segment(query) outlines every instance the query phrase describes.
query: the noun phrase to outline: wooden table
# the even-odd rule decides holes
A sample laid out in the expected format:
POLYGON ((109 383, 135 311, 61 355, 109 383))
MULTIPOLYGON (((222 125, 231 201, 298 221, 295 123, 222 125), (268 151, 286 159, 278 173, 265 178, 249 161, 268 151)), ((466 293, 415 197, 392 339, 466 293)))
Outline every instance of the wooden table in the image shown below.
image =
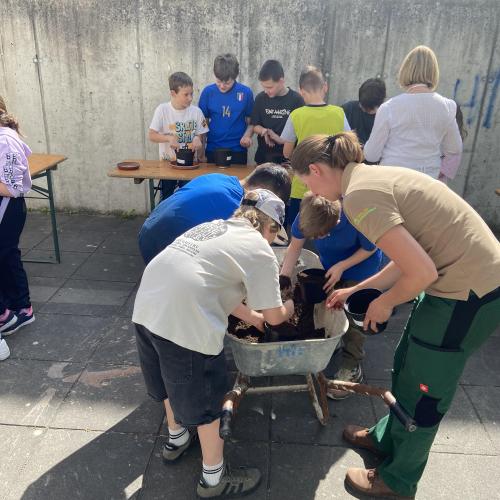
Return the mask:
POLYGON ((188 181, 201 175, 212 173, 221 173, 238 177, 241 181, 255 169, 255 165, 232 165, 226 168, 218 167, 214 164, 203 163, 196 169, 186 170, 174 168, 169 161, 161 160, 125 160, 139 163, 140 169, 128 171, 120 170, 115 167, 108 172, 109 177, 134 179, 134 183, 138 184, 142 183, 146 178, 149 182, 149 190, 151 210, 155 208, 155 197, 160 188, 159 183, 155 185, 155 180, 173 180, 188 181))
MULTIPOLYGON (((57 263, 60 263, 60 252, 57 229, 57 224, 54 200, 52 177, 52 171, 57 169, 58 165, 68 158, 60 155, 44 154, 39 154, 35 153, 28 157, 29 168, 32 180, 43 178, 47 178, 47 188, 37 185, 33 182, 32 190, 41 196, 28 196, 25 198, 40 199, 48 199, 50 212, 55 256, 57 263)), ((34 262, 53 263, 53 260, 26 260, 26 262, 34 262)))

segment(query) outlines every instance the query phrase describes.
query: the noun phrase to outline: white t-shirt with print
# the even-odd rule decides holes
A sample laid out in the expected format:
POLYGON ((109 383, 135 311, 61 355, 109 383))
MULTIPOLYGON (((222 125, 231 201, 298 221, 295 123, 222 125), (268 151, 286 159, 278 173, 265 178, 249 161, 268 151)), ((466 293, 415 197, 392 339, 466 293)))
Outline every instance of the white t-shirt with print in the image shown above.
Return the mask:
MULTIPOLYGON (((180 110, 175 109, 170 102, 160 104, 156 109, 151 123, 149 128, 163 134, 176 134, 180 147, 187 147, 193 140, 195 136, 208 132, 207 122, 200 108, 191 104, 188 108, 180 110)), ((159 143, 159 159, 172 160, 176 157, 175 152, 168 143, 159 143)))
POLYGON ((134 305, 133 321, 144 326, 153 333, 188 349, 210 355, 217 355, 222 351, 224 337, 228 322, 228 316, 245 297, 249 307, 258 310, 280 307, 282 303, 279 285, 279 265, 270 245, 247 219, 233 218, 226 221, 217 220, 196 226, 179 237, 149 263, 144 272, 134 305))

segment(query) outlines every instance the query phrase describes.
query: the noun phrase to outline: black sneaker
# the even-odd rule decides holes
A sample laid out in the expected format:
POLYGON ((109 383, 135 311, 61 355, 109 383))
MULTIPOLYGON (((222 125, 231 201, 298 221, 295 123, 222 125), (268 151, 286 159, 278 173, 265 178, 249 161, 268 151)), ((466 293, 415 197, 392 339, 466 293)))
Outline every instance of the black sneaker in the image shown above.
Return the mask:
POLYGON ((18 330, 22 327, 31 323, 35 321, 35 316, 31 307, 29 313, 20 311, 16 313, 16 321, 9 326, 4 328, 1 332, 3 336, 8 336, 12 334, 18 330))
POLYGON ((197 486, 197 495, 201 498, 229 498, 243 496, 255 491, 258 487, 261 481, 262 476, 259 469, 250 467, 240 467, 232 472, 226 462, 222 476, 218 484, 214 486, 209 486, 204 480, 202 475, 197 486))
POLYGON ((8 310, 8 314, 6 318, 6 319, 0 321, 0 332, 5 332, 3 331, 10 330, 17 323, 18 319, 14 312, 10 310, 8 310))
POLYGON ((198 435, 195 429, 191 432, 187 441, 184 445, 178 446, 172 444, 167 440, 162 449, 162 456, 165 463, 170 463, 174 462, 179 459, 190 446, 194 442, 197 440, 198 435))

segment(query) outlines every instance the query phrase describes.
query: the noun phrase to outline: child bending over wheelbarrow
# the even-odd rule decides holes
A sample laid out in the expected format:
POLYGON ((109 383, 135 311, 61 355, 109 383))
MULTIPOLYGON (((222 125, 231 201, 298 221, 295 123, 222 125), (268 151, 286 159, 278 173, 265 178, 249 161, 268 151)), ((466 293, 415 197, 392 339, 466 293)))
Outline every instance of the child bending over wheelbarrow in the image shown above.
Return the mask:
POLYGON ((295 308, 292 299, 282 303, 279 285, 279 266, 270 244, 283 229, 285 205, 274 193, 264 189, 256 189, 245 194, 241 206, 228 221, 217 220, 196 226, 179 237, 149 263, 144 272, 134 305, 133 320, 135 324, 139 357, 148 392, 152 398, 165 403, 170 438, 163 448, 163 457, 167 463, 178 459, 198 435, 202 448, 203 467, 196 493, 203 498, 212 498, 244 495, 257 488, 262 475, 257 468, 241 468, 231 472, 223 458, 223 440, 218 436, 223 399, 227 390, 227 374, 223 345, 229 313, 263 330, 264 321, 276 325, 288 320, 295 308), (241 303, 245 296, 248 307, 241 303), (194 426, 198 431, 187 430, 194 426))
MULTIPOLYGON (((306 239, 312 239, 322 264, 326 271, 324 289, 325 295, 335 289, 353 286, 378 272, 381 260, 381 251, 352 225, 343 212, 339 201, 332 202, 321 196, 316 196, 311 192, 307 192, 301 202, 300 211, 292 225, 292 238, 282 265, 281 274, 290 278, 306 239)), ((350 326, 342 339, 342 356, 340 366, 335 375, 336 380, 359 383, 363 381, 361 362, 365 354, 364 348, 365 336, 354 328, 350 326)), ((328 388, 327 397, 338 400, 347 398, 351 393, 343 390, 328 388)))

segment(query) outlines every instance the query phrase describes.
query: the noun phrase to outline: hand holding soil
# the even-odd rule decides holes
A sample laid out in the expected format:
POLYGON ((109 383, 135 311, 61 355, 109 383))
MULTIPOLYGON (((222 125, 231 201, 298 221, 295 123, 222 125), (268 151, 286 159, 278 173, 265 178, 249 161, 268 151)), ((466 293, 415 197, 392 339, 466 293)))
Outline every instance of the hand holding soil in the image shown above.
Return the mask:
POLYGON ((299 285, 297 284, 293 287, 282 289, 282 298, 284 305, 291 315, 289 320, 279 325, 274 325, 270 327, 272 334, 263 335, 258 329, 251 325, 240 320, 233 316, 229 316, 228 329, 228 333, 233 335, 240 339, 252 343, 261 343, 273 341, 284 341, 303 340, 307 338, 324 338, 325 334, 324 328, 316 329, 314 323, 314 304, 307 304, 303 303, 299 285), (283 298, 285 294, 291 295, 288 299, 283 298))

